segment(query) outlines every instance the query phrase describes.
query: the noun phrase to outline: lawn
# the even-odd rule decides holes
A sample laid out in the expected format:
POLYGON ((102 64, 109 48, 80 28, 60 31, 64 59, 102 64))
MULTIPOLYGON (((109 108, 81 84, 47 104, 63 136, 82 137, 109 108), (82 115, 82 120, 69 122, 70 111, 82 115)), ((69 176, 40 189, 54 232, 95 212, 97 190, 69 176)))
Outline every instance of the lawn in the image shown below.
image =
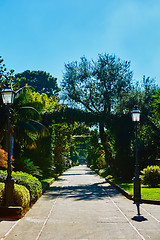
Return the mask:
MULTIPOLYGON (((145 185, 141 184, 141 198, 144 199, 156 200, 160 200, 160 183, 158 187, 154 188, 149 187, 145 185)), ((132 194, 133 196, 133 183, 131 182, 123 182, 119 180, 115 180, 115 179, 112 181, 116 183, 128 192, 132 194)))

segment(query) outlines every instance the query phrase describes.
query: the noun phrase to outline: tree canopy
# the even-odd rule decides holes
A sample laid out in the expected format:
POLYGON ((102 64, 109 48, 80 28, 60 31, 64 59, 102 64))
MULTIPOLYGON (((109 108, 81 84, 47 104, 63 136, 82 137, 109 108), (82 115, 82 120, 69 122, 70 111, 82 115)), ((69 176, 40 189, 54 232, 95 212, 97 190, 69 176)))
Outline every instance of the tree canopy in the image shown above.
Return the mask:
POLYGON ((109 135, 105 131, 104 126, 107 121, 109 115, 111 116, 116 104, 120 101, 124 93, 128 92, 131 88, 132 84, 132 78, 133 74, 130 68, 130 62, 121 60, 114 55, 104 54, 99 54, 97 61, 91 60, 87 60, 86 57, 82 57, 79 62, 74 61, 65 65, 65 71, 63 77, 62 84, 62 88, 63 94, 66 100, 70 103, 74 103, 74 106, 80 109, 82 108, 89 112, 97 114, 98 116, 103 115, 103 121, 99 122, 99 130, 100 136, 105 152, 105 159, 110 165, 112 161, 112 155, 110 147, 110 144, 108 144, 108 139, 109 135))
POLYGON ((97 61, 90 61, 83 57, 80 60, 80 62, 74 61, 65 65, 65 71, 63 76, 62 85, 62 90, 65 97, 69 102, 76 103, 80 106, 86 109, 87 111, 100 113, 101 112, 110 113, 113 109, 115 105, 120 99, 122 96, 122 94, 130 89, 132 80, 132 72, 130 69, 130 62, 122 61, 114 55, 104 54, 99 54, 97 61))
POLYGON ((45 93, 49 96, 51 96, 57 94, 60 90, 57 83, 57 78, 52 77, 49 73, 47 73, 44 71, 34 71, 26 70, 25 72, 19 73, 15 75, 15 83, 19 84, 20 87, 22 87, 26 85, 26 84, 33 87, 35 91, 40 93, 45 93))

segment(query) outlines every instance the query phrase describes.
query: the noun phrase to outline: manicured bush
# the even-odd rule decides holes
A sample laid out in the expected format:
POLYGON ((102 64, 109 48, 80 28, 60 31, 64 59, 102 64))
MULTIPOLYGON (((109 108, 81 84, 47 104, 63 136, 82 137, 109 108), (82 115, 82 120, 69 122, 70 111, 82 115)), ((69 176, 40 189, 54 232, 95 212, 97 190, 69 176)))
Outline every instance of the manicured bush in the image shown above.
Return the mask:
POLYGON ((158 166, 147 166, 147 168, 145 168, 141 171, 142 175, 141 174, 142 182, 142 183, 149 186, 150 187, 157 187, 158 185, 159 183, 160 185, 160 167, 158 166))
MULTIPOLYGON (((25 187, 21 185, 15 184, 14 185, 14 202, 16 206, 20 206, 24 207, 29 206, 30 202, 30 195, 29 190, 25 187)), ((0 183, 0 206, 4 206, 5 201, 4 196, 5 190, 4 192, 5 185, 4 183, 0 183)))
POLYGON ((24 207, 29 206, 30 202, 30 193, 29 191, 25 186, 16 184, 14 186, 14 204, 15 202, 16 206, 20 206, 24 207))
MULTIPOLYGON (((34 200, 38 195, 41 191, 42 189, 42 185, 40 181, 35 177, 34 177, 30 174, 22 172, 14 172, 13 170, 12 175, 13 179, 14 178, 16 184, 22 185, 26 187, 29 190, 30 194, 31 200, 34 200)), ((3 182, 5 181, 7 174, 7 172, 5 171, 0 170, 0 181, 3 182)))

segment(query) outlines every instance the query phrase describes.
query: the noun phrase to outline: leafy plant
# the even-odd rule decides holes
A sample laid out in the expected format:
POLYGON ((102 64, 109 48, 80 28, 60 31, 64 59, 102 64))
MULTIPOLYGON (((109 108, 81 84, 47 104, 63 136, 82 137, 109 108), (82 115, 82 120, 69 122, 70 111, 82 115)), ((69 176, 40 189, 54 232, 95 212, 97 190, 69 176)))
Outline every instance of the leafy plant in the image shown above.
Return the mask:
MULTIPOLYGON (((16 184, 14 186, 14 202, 16 206, 20 206, 25 207, 29 205, 30 203, 30 195, 29 191, 26 187, 16 184)), ((5 189, 5 184, 0 182, 0 206, 3 206, 5 202, 5 194, 4 187, 5 189)))
POLYGON ((147 166, 147 168, 145 168, 141 171, 142 175, 141 177, 142 179, 143 184, 147 185, 151 187, 155 187, 159 185, 157 184, 160 184, 160 168, 159 166, 155 166, 151 165, 153 166, 147 166))
MULTIPOLYGON (((13 170, 12 175, 14 179, 16 184, 19 184, 24 186, 29 190, 31 198, 31 200, 34 200, 38 195, 42 189, 42 185, 40 181, 35 177, 34 177, 30 174, 22 172, 17 172, 19 171, 15 172, 13 170)), ((7 176, 7 172, 5 171, 0 170, 0 181, 3 182, 5 181, 7 176)))
POLYGON ((26 172, 34 176, 39 178, 42 177, 42 172, 40 168, 38 167, 40 166, 35 166, 33 161, 32 161, 29 159, 25 159, 24 162, 24 168, 25 172, 26 172))
POLYGON ((4 183, 1 183, 0 181, 0 206, 3 206, 4 204, 4 183))
POLYGON ((14 187, 14 203, 18 206, 26 207, 27 206, 30 204, 30 194, 28 189, 24 186, 17 184, 15 184, 14 187))
MULTIPOLYGON (((1 148, 1 145, 0 147, 0 168, 8 169, 7 168, 8 165, 7 164, 8 157, 8 154, 5 150, 1 148)), ((11 161, 13 162, 13 157, 11 157, 11 161)), ((12 166, 13 168, 13 165, 12 166)))
POLYGON ((104 177, 108 176, 109 172, 109 169, 105 168, 106 169, 100 169, 99 171, 99 175, 103 177, 104 177))

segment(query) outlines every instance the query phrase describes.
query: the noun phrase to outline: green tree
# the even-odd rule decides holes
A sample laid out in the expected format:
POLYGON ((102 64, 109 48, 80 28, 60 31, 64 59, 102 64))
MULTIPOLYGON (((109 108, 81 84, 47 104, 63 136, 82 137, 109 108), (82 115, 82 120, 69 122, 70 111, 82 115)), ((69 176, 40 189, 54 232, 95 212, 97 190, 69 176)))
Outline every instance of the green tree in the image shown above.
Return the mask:
POLYGON ((97 61, 88 61, 85 57, 81 57, 80 62, 75 61, 67 64, 65 64, 65 70, 62 82, 62 89, 64 98, 68 101, 68 103, 74 104, 74 106, 78 108, 82 108, 89 112, 95 113, 99 116, 101 116, 102 121, 99 122, 99 131, 101 140, 104 147, 106 160, 110 165, 112 161, 112 158, 109 144, 107 142, 108 137, 104 129, 105 123, 108 128, 110 126, 106 122, 107 116, 111 116, 116 104, 120 101, 124 93, 129 91, 131 87, 132 77, 132 72, 130 69, 130 62, 122 61, 114 55, 104 54, 99 54, 97 61))
POLYGON ((155 92, 157 87, 153 78, 143 76, 142 84, 137 83, 132 87, 130 91, 124 94, 120 102, 116 105, 115 112, 117 116, 113 122, 112 129, 112 133, 114 134, 116 155, 115 158, 115 164, 117 168, 117 173, 127 178, 133 173, 134 167, 135 153, 134 142, 135 138, 134 133, 134 125, 131 119, 131 112, 135 106, 133 105, 138 105, 138 107, 141 111, 141 117, 139 127, 138 136, 139 140, 138 149, 138 156, 141 169, 145 167, 149 164, 154 164, 156 156, 157 156, 159 141, 158 139, 159 131, 155 123, 157 114, 154 116, 152 111, 153 107, 151 103, 152 101, 152 97, 155 92), (124 170, 127 169, 127 171, 124 170))
POLYGON ((33 87, 35 91, 41 93, 39 94, 45 93, 49 96, 51 96, 57 94, 60 90, 57 83, 57 78, 52 77, 50 74, 43 71, 32 71, 26 70, 25 72, 19 73, 15 75, 15 82, 17 85, 18 83, 20 87, 25 86, 26 84, 33 87))

